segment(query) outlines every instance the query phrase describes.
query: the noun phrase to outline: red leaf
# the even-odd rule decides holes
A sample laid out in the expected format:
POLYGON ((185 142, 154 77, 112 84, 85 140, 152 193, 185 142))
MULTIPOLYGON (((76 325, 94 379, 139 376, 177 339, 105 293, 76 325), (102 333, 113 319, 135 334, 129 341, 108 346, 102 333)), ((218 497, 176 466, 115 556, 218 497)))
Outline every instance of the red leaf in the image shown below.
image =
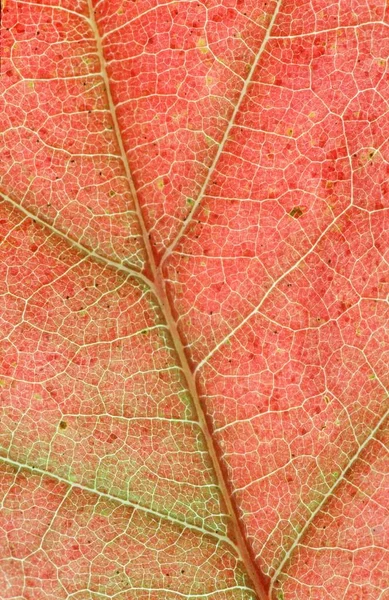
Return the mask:
POLYGON ((2 15, 1 151, 0 480, 0 581, 2 597, 9 599, 168 600, 177 598, 319 600, 383 600, 388 582, 387 412, 388 408, 388 180, 389 140, 387 59, 389 54, 388 11, 385 0, 300 1, 163 2, 159 0, 86 0, 53 2, 5 0, 2 15))

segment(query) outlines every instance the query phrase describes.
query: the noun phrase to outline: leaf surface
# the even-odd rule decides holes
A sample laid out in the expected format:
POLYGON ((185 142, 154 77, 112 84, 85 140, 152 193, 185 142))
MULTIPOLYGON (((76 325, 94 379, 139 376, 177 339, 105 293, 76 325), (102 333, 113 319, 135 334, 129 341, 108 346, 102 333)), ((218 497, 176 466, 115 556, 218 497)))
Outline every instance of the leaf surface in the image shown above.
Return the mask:
POLYGON ((1 153, 0 480, 0 581, 4 599, 145 600, 213 599, 218 600, 351 600, 384 600, 388 591, 388 429, 388 191, 388 8, 384 0, 343 0, 339 3, 241 0, 231 2, 92 0, 5 1, 2 7, 1 153))

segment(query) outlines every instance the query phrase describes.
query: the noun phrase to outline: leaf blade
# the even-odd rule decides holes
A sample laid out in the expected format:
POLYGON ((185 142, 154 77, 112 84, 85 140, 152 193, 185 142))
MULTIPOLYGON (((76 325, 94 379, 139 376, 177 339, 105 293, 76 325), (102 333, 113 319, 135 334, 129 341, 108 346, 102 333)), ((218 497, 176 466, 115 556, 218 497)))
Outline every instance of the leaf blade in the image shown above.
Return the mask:
MULTIPOLYGON (((2 185, 8 199, 3 207, 15 223, 2 222, 7 273, 3 352, 5 377, 1 383, 6 401, 3 455, 7 447, 17 469, 39 462, 46 483, 46 470, 68 486, 60 507, 82 492, 112 511, 116 501, 161 524, 158 544, 170 538, 170 525, 194 546, 193 566, 203 553, 202 538, 212 545, 219 566, 210 579, 174 581, 172 597, 255 597, 238 557, 243 557, 259 597, 265 597, 262 582, 272 577, 271 597, 358 594, 361 579, 368 598, 384 593, 380 548, 352 550, 372 565, 371 584, 347 562, 348 544, 334 533, 318 534, 322 520, 331 519, 345 529, 350 518, 363 518, 363 509, 350 491, 354 484, 367 499, 366 476, 355 482, 372 447, 379 453, 377 472, 386 471, 378 426, 385 417, 387 373, 384 362, 387 279, 384 236, 386 114, 382 51, 385 46, 384 9, 380 2, 351 7, 349 3, 315 12, 312 7, 243 2, 231 9, 189 3, 143 4, 97 2, 55 6, 7 2, 19 16, 9 35, 20 38, 7 57, 6 102, 2 185), (209 69, 224 87, 224 99, 214 102, 215 83, 197 84, 209 69), (72 409, 57 418, 54 432, 53 391, 72 409), (172 117, 170 100, 184 92, 199 93, 199 97, 180 100, 179 114, 172 117), (77 384, 78 400, 66 398, 69 375, 77 384), (59 388, 42 396, 31 384, 39 387, 56 380, 59 388), (172 60, 183 53, 190 58, 184 73, 172 60), (70 289, 70 311, 58 300, 66 289, 70 289), (328 569, 335 570, 335 586, 325 580, 328 569), (113 414, 125 403, 134 414, 113 414), (324 551, 335 539, 334 560, 324 551), (138 110, 128 109, 125 90, 138 110), (339 502, 352 503, 350 511, 339 509, 339 502), (138 55, 133 51, 139 41, 146 46, 138 55), (45 231, 24 217, 35 216, 45 231), (204 126, 191 126, 200 113, 204 126), (57 104, 65 98, 63 120, 57 104), (20 202, 23 215, 9 209, 20 202), (315 575, 306 575, 307 560, 315 575), (42 106, 49 120, 42 124, 42 106)), ((86 582, 81 564, 75 588, 65 568, 63 582, 79 598, 131 593, 143 598, 143 591, 130 577, 120 585, 101 574, 110 558, 102 548, 97 568, 86 582)), ((147 597, 171 597, 166 578, 148 584, 147 597)), ((22 576, 12 561, 4 563, 15 594, 22 576)), ((374 518, 385 518, 378 503, 369 499, 370 531, 375 531, 374 518)), ((38 549, 33 561, 44 579, 45 559, 38 549)), ((152 560, 152 574, 161 568, 152 560)))

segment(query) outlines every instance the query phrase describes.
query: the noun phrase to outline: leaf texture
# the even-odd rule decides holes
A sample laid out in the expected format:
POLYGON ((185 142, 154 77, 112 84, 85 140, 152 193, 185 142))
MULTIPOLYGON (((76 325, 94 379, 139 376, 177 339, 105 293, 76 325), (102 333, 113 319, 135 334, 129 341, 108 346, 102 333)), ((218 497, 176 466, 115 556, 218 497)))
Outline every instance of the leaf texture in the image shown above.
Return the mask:
POLYGON ((2 4, 0 268, 0 489, 0 582, 3 598, 15 600, 171 600, 208 598, 214 600, 383 600, 388 597, 388 359, 389 137, 387 64, 389 52, 388 7, 384 0, 296 1, 288 0, 175 1, 147 0, 7 0, 2 4))

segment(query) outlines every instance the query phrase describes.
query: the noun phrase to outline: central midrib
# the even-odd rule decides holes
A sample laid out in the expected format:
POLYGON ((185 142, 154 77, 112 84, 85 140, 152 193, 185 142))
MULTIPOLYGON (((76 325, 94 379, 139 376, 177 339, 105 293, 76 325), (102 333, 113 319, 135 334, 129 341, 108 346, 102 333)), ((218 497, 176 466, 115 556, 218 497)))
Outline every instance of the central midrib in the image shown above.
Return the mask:
MULTIPOLYGON (((163 314, 173 342, 197 415, 198 421, 202 430, 218 484, 232 524, 236 543, 240 554, 240 558, 244 565, 256 592, 259 600, 266 600, 268 596, 264 579, 256 567, 250 549, 245 540, 237 514, 237 509, 232 500, 227 477, 218 457, 219 452, 212 435, 210 424, 207 419, 198 395, 195 381, 186 356, 182 340, 178 330, 166 292, 165 283, 161 275, 161 269, 157 268, 148 233, 140 206, 125 149, 110 87, 101 37, 95 17, 92 0, 87 0, 90 14, 90 23, 95 37, 96 45, 101 67, 101 73, 104 83, 110 112, 116 137, 129 186, 133 199, 147 255, 148 262, 154 283, 156 298, 163 314)), ((259 57, 259 55, 252 66, 226 133, 222 141, 221 149, 223 145, 245 92, 243 91, 247 86, 259 57)), ((210 171, 218 161, 216 156, 210 171)))

